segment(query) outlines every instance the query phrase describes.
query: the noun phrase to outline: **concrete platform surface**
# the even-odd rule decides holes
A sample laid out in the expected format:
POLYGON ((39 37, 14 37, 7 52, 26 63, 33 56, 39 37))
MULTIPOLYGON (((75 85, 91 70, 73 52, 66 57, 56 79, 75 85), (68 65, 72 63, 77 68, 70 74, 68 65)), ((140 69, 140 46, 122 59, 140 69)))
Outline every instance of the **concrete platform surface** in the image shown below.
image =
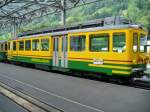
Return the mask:
POLYGON ((5 96, 1 94, 0 95, 0 112, 29 112, 25 110, 25 109, 18 105, 14 102, 5 96))
POLYGON ((50 105, 52 105, 65 111, 66 112, 150 112, 150 90, 147 90, 136 88, 113 84, 97 81, 91 80, 75 77, 54 73, 39 70, 28 68, 12 65, 1 63, 0 64, 0 81, 18 90, 38 99, 50 105))

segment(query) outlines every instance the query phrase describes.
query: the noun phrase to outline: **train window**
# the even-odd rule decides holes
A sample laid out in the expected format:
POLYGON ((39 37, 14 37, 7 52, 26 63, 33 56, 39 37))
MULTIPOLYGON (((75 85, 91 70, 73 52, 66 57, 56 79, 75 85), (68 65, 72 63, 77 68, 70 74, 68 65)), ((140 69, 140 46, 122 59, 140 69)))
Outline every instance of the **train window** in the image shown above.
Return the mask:
POLYGON ((5 51, 5 43, 3 43, 3 51, 5 51))
POLYGON ((7 43, 5 43, 5 50, 7 50, 7 43))
POLYGON ((1 51, 3 51, 3 44, 1 44, 1 51))
POLYGON ((146 52, 146 48, 147 40, 147 36, 144 34, 140 34, 140 52, 146 52))
POLYGON ((8 42, 8 50, 10 50, 10 42, 8 42))
POLYGON ((95 35, 90 35, 90 51, 99 52, 107 52, 109 49, 109 34, 93 34, 95 35))
POLYGON ((147 53, 150 53, 150 45, 147 45, 147 53))
POLYGON ((49 51, 49 39, 47 38, 43 38, 45 39, 41 39, 41 45, 42 51, 49 51))
POLYGON ((25 50, 31 50, 31 40, 25 40, 25 50))
POLYGON ((5 42, 3 45, 3 51, 7 51, 5 49, 5 42))
POLYGON ((85 49, 85 42, 86 36, 85 35, 82 35, 78 36, 71 36, 70 39, 70 50, 73 51, 84 51, 85 49))
POLYGON ((133 33, 133 51, 136 52, 138 51, 138 33, 133 33))
POLYGON ((24 41, 19 41, 19 50, 24 50, 24 41))
POLYGON ((39 45, 39 39, 36 39, 32 41, 32 50, 35 51, 39 51, 40 46, 39 45))
POLYGON ((66 36, 63 36, 62 41, 62 51, 67 51, 68 49, 68 40, 66 36))
POLYGON ((3 51, 3 44, 0 44, 0 50, 3 51))
POLYGON ((16 42, 13 42, 13 49, 15 52, 16 48, 16 42))
POLYGON ((126 38, 125 33, 114 33, 113 36, 113 51, 116 52, 121 53, 126 51, 126 40, 125 36, 126 38))

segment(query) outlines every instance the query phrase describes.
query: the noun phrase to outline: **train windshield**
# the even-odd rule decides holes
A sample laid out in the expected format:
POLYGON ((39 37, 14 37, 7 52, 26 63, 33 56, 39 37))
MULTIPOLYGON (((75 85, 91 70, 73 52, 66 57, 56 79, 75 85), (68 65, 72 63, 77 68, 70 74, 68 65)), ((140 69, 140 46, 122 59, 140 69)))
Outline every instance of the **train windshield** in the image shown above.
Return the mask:
POLYGON ((143 34, 140 34, 140 52, 146 52, 147 39, 147 35, 143 34))

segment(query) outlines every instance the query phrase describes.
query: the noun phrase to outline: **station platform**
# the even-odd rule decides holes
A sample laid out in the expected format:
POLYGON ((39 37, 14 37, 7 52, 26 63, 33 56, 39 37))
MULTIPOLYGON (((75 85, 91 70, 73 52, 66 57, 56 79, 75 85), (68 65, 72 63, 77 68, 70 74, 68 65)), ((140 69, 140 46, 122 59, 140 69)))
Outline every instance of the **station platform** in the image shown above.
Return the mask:
POLYGON ((0 63, 0 82, 1 82, 19 91, 35 98, 47 104, 52 105, 64 111, 65 112, 150 112, 150 90, 141 89, 137 88, 120 85, 108 83, 87 79, 56 73, 38 70, 37 69, 29 68, 13 65, 2 63, 0 63))
POLYGON ((0 93, 0 112, 29 112, 26 110, 25 109, 14 102, 7 97, 0 93))

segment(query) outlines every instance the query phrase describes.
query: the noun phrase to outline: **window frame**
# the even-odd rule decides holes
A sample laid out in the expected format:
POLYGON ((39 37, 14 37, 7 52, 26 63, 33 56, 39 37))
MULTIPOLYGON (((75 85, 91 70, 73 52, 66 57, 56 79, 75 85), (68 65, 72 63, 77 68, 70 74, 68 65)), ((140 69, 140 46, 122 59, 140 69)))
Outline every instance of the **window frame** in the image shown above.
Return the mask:
POLYGON ((40 42, 41 41, 40 47, 41 51, 50 51, 50 39, 48 38, 41 38, 40 42), (45 40, 43 39, 47 40, 48 44, 48 49, 46 50, 43 49, 43 45, 42 40, 45 40))
MULTIPOLYGON (((112 51, 115 53, 125 53, 127 50, 127 42, 126 38, 127 40, 127 36, 126 32, 113 32, 112 35, 112 51), (124 34, 124 35, 125 40, 124 38, 125 42, 124 40, 126 48, 125 50, 122 50, 122 52, 118 52, 118 50, 116 51, 113 49, 115 48, 114 45, 114 41, 115 35, 114 37, 115 34, 119 35, 120 34, 124 34)), ((119 38, 121 37, 116 37, 119 38)))
POLYGON ((32 51, 40 51, 40 39, 32 39, 32 42, 31 43, 32 43, 32 51), (33 47, 33 44, 35 40, 38 40, 38 44, 37 44, 37 42, 36 42, 36 49, 33 49, 34 47, 33 47), (38 45, 39 45, 39 46, 38 45), (39 47, 39 48, 38 47, 39 47))
POLYGON ((6 50, 10 50, 10 42, 6 43, 9 45, 7 45, 8 49, 6 50))
POLYGON ((26 40, 25 41, 25 51, 31 51, 31 47, 32 43, 31 40, 26 40), (26 43, 29 42, 30 41, 30 49, 27 49, 27 44, 26 43))
MULTIPOLYGON (((141 35, 145 35, 146 37, 146 34, 142 33, 140 33, 139 36, 139 52, 141 53, 145 53, 146 52, 145 48, 146 44, 144 47, 144 51, 141 51, 141 37, 142 39, 141 35)), ((143 37, 144 39, 144 36, 143 37)))
POLYGON ((15 51, 17 50, 17 42, 15 41, 13 41, 13 45, 12 50, 15 51), (15 50, 14 47, 14 42, 15 44, 15 50))
MULTIPOLYGON (((82 52, 86 51, 86 37, 87 39, 86 34, 80 34, 82 35, 78 34, 80 35, 72 35, 70 36, 70 40, 69 44, 70 44, 69 48, 70 52, 82 52), (73 47, 71 45, 71 41, 73 37, 73 39, 76 38, 84 38, 84 49, 78 50, 74 50, 70 47, 73 47)), ((82 44, 81 47, 82 49, 82 44)), ((78 43, 79 43, 79 42, 78 41, 78 43)))
POLYGON ((90 34, 89 37, 89 51, 92 52, 106 52, 104 53, 110 52, 110 43, 109 45, 110 41, 110 34, 108 33, 95 33, 97 34, 90 34), (107 42, 107 50, 95 51, 91 50, 91 46, 92 48, 91 43, 91 39, 94 38, 94 37, 90 37, 93 36, 95 35, 95 39, 96 38, 106 38, 106 37, 103 36, 107 36, 107 38, 108 39, 107 42), (96 35, 99 36, 99 35, 103 37, 96 37, 96 35))
POLYGON ((0 43, 0 50, 3 51, 3 43, 0 43))
POLYGON ((24 40, 20 40, 18 41, 19 47, 18 45, 19 51, 24 51, 25 50, 24 47, 25 43, 24 45, 24 40), (21 49, 20 44, 21 41, 23 43, 23 47, 22 48, 24 49, 21 49))
POLYGON ((7 43, 4 44, 5 51, 7 51, 7 43))
POLYGON ((139 34, 136 32, 135 32, 134 31, 133 36, 132 49, 134 53, 137 53, 139 50, 139 41, 138 43, 139 34), (136 39, 137 37, 137 44, 136 42, 137 46, 136 45, 137 49, 135 52, 134 50, 133 46, 134 48, 134 42, 135 36, 134 38, 135 33, 137 36, 136 39))

